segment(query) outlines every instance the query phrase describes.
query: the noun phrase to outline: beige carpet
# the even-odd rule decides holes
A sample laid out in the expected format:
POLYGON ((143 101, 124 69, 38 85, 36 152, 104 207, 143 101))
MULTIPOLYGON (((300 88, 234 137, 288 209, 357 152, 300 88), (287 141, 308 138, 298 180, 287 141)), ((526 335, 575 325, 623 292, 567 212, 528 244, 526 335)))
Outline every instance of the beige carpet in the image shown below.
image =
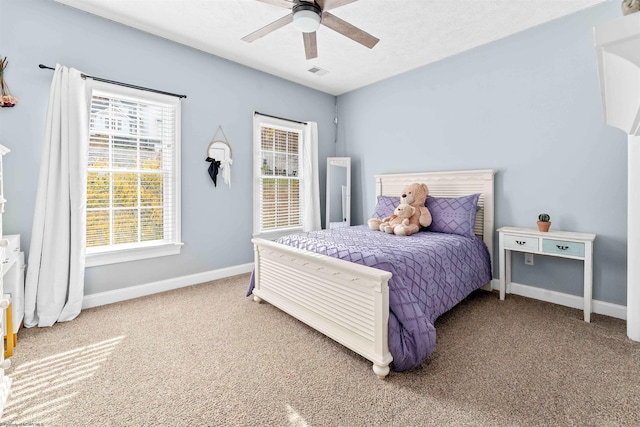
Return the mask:
POLYGON ((420 369, 392 374, 384 381, 376 378, 369 362, 267 304, 257 304, 244 296, 249 275, 245 275, 84 311, 76 320, 45 329, 22 330, 9 374, 13 379, 13 391, 0 424, 54 426, 267 426, 640 426, 640 345, 626 339, 624 322, 595 314, 591 324, 584 324, 581 311, 514 296, 500 303, 496 294, 478 292, 438 320, 438 349, 420 369))

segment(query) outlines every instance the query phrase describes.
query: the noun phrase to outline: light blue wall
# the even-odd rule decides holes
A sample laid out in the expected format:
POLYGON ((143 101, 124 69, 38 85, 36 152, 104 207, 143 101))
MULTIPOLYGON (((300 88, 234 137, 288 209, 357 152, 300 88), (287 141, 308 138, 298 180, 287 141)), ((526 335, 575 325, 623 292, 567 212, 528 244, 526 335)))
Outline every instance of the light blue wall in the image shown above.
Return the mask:
MULTIPOLYGON (((592 36, 593 25, 621 15, 619 2, 610 2, 453 57, 338 97, 339 118, 337 154, 353 157, 353 223, 363 223, 373 211, 375 191, 373 177, 377 173, 496 168, 496 226, 534 227, 538 212, 549 212, 553 229, 596 233, 594 271, 594 299, 620 304, 626 304, 626 136, 620 131, 604 125, 592 36)), ((536 256, 534 267, 524 266, 522 255, 514 255, 513 281, 582 296, 582 264, 578 261, 554 259, 536 256)))
MULTIPOLYGON (((335 153, 334 97, 160 38, 90 15, 48 0, 0 0, 0 54, 9 58, 9 67, 5 76, 13 92, 20 99, 17 108, 0 110, 0 143, 11 149, 5 160, 5 191, 8 201, 4 218, 4 233, 21 233, 23 247, 28 250, 49 89, 53 72, 38 69, 39 62, 53 67, 58 63, 101 77, 188 95, 182 106, 182 234, 185 245, 181 255, 87 269, 85 293, 89 294, 252 262, 253 254, 250 239, 252 232, 252 114, 254 110, 293 119, 317 121, 319 126, 320 177, 324 177, 326 157, 335 153), (207 173, 206 150, 218 126, 222 126, 233 149, 232 188, 221 184, 215 189, 207 173)), ((324 184, 320 192, 324 200, 324 184)))

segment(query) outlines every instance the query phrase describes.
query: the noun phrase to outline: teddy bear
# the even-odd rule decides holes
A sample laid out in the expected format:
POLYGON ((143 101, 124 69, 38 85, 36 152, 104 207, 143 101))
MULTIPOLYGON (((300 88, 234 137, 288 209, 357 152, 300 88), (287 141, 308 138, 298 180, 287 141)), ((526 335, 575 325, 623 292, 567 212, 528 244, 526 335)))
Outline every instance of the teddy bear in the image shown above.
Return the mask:
MULTIPOLYGON (((387 227, 391 226, 391 222, 398 217, 398 214, 394 211, 392 215, 381 219, 371 218, 369 221, 369 226, 372 230, 381 231, 387 231, 387 227)), ((392 228, 399 224, 403 221, 401 220, 393 224, 392 228)), ((416 212, 410 212, 412 216, 416 212)), ((395 208, 398 209, 399 206, 395 208)), ((390 232, 393 233, 393 231, 390 232)))
MULTIPOLYGON (((422 183, 413 183, 406 186, 403 190, 400 199, 400 204, 407 204, 414 207, 415 211, 409 222, 418 226, 418 231, 420 227, 428 227, 432 221, 431 215, 425 204, 428 194, 428 188, 426 184, 422 183)), ((382 223, 389 221, 390 217, 386 217, 381 220, 376 218, 372 218, 368 220, 368 225, 370 229, 375 230, 386 231, 380 227, 382 223)), ((403 235, 404 227, 396 227, 399 229, 393 233, 403 235)), ((415 232, 414 230, 411 234, 415 232)))
MULTIPOLYGON (((414 214, 416 210, 413 206, 406 204, 402 203, 396 207, 392 216, 388 218, 388 221, 382 222, 380 225, 380 230, 385 232, 389 234, 395 234, 395 230, 397 227, 399 231, 404 232, 405 227, 409 227, 412 231, 416 228, 411 226, 410 219, 414 214)), ((410 235, 406 233, 402 235, 410 235)))

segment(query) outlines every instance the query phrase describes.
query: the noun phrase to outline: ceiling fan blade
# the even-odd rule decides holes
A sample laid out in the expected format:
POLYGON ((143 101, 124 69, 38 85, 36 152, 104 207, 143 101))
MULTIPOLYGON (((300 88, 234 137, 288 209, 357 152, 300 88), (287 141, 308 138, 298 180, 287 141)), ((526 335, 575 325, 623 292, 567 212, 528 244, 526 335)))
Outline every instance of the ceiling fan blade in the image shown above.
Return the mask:
POLYGON ((358 0, 316 0, 316 2, 320 7, 323 11, 334 9, 354 2, 358 0))
POLYGON ((287 0, 256 0, 258 1, 269 4, 273 5, 290 9, 292 9, 294 5, 294 3, 287 0))
POLYGON ((321 24, 371 49, 379 42, 379 39, 364 31, 343 20, 328 12, 323 12, 322 15, 321 24))
POLYGON ((287 15, 261 28, 254 32, 243 37, 242 40, 250 43, 292 22, 293 18, 292 14, 287 14, 287 15))
POLYGON ((317 48, 316 31, 311 33, 303 33, 303 38, 306 57, 307 60, 317 58, 317 48))

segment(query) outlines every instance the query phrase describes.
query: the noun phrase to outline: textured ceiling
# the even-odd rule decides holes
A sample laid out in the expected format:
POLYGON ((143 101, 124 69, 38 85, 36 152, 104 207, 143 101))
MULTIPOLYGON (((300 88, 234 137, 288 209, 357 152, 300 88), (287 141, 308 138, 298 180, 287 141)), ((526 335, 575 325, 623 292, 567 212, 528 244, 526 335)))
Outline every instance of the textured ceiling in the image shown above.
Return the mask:
POLYGON ((242 37, 287 14, 290 10, 253 0, 54 0, 60 3, 160 36, 330 94, 338 95, 456 54, 609 0, 362 0, 331 10, 332 13, 380 39, 379 43, 371 50, 323 26, 317 32, 318 58, 306 61, 301 33, 290 24, 251 43, 242 42, 242 37), (329 72, 320 76, 307 71, 315 66, 329 72))

